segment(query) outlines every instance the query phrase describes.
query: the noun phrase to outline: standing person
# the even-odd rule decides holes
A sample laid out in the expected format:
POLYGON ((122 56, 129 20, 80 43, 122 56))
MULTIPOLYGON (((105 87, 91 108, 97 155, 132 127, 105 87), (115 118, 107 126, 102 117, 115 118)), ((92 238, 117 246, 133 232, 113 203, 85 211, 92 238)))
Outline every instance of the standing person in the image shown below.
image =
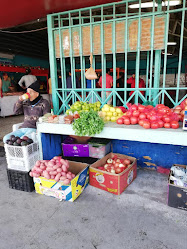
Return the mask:
POLYGON ((20 87, 24 88, 22 89, 27 89, 30 85, 36 81, 37 81, 37 80, 36 76, 32 75, 30 68, 28 68, 25 73, 27 74, 23 76, 22 77, 18 83, 20 87))
MULTIPOLYGON (((68 71, 68 77, 66 79, 66 84, 67 88, 72 88, 72 82, 71 75, 71 71, 68 71)), ((78 78, 76 76, 76 88, 80 88, 80 82, 78 78)))
POLYGON ((11 82, 10 81, 7 73, 3 73, 2 85, 1 88, 3 93, 5 93, 9 91, 10 91, 11 82))
POLYGON ((8 138, 9 139, 11 135, 17 136, 21 137, 27 135, 27 136, 33 132, 36 132, 36 121, 37 123, 39 117, 43 116, 45 114, 50 112, 50 105, 48 101, 41 96, 39 91, 40 87, 40 85, 38 81, 36 81, 27 88, 27 93, 30 95, 29 100, 24 101, 23 96, 20 96, 17 102, 15 103, 14 108, 14 112, 16 115, 20 114, 24 114, 24 121, 20 128, 17 130, 4 136, 3 140, 4 144, 8 138))
MULTIPOLYGON (((124 88, 124 73, 120 73, 120 77, 116 80, 116 84, 117 88, 124 88)), ((124 100, 124 91, 119 91, 118 93, 123 100, 124 100)), ((123 104, 119 98, 117 98, 117 106, 122 106, 123 104)))
MULTIPOLYGON (((127 80, 127 84, 130 84, 131 88, 135 88, 135 74, 133 74, 132 77, 131 77, 127 80)), ((139 77, 139 88, 145 88, 145 83, 143 79, 139 77)), ((145 91, 139 91, 144 95, 145 95, 145 91)), ((131 91, 130 94, 130 96, 135 92, 133 91, 131 91)), ((134 98, 133 96, 132 102, 134 102, 134 98)))
MULTIPOLYGON (((110 74, 110 70, 108 67, 106 70, 106 88, 112 88, 113 84, 113 79, 111 75, 110 74)), ((102 75, 99 80, 99 85, 102 89, 102 75)), ((112 91, 106 91, 106 98, 108 97, 111 92, 112 91)), ((112 104, 112 97, 108 100, 107 104, 112 104)))

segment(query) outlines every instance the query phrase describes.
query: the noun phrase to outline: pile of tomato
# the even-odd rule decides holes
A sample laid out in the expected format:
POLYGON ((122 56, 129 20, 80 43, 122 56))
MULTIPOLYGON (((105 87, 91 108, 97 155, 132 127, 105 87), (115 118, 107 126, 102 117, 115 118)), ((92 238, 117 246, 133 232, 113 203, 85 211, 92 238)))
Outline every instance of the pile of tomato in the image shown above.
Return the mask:
POLYGON ((150 105, 146 106, 139 104, 138 105, 134 104, 130 106, 128 110, 122 117, 117 119, 117 124, 133 125, 138 124, 144 128, 146 129, 153 128, 151 129, 164 128, 171 128, 175 129, 179 128, 179 117, 177 113, 175 113, 173 109, 171 109, 163 104, 159 104, 155 107, 154 107, 150 105))

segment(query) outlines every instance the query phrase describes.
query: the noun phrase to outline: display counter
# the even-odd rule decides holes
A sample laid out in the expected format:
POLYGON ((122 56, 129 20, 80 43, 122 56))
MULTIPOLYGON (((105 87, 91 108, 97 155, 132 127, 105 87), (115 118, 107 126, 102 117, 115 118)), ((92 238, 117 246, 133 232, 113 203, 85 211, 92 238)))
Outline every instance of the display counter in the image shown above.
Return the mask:
MULTIPOLYGON (((3 117, 14 115, 15 115, 13 111, 14 104, 16 103, 19 97, 19 96, 23 94, 24 93, 20 92, 18 93, 12 93, 12 96, 10 93, 6 95, 3 96, 3 98, 0 98, 0 116, 3 117)), ((49 94, 40 94, 44 97, 43 98, 48 100, 49 101, 50 101, 49 96, 49 94)))
MULTIPOLYGON (((138 125, 124 126, 126 125, 119 125, 115 123, 110 122, 105 124, 104 130, 99 134, 94 137, 113 139, 133 141, 144 142, 168 145, 172 145, 187 146, 187 132, 182 130, 182 127, 178 129, 167 129, 163 128, 157 129, 145 129, 138 125)), ((37 123, 38 140, 39 138, 40 157, 43 158, 42 144, 41 139, 41 133, 53 134, 70 135, 75 135, 75 134, 72 128, 72 125, 64 124, 42 123, 37 123)))

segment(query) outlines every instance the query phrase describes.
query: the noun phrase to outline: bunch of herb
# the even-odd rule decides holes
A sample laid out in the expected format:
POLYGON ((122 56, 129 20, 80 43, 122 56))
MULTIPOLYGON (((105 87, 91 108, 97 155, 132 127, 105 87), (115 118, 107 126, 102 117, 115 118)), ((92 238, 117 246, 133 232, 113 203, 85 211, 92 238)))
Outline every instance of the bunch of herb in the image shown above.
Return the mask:
POLYGON ((73 130, 74 130, 76 135, 81 136, 93 136, 96 134, 100 134, 104 127, 104 120, 100 117, 96 111, 91 110, 89 111, 81 112, 80 114, 80 118, 76 119, 73 123, 73 130))

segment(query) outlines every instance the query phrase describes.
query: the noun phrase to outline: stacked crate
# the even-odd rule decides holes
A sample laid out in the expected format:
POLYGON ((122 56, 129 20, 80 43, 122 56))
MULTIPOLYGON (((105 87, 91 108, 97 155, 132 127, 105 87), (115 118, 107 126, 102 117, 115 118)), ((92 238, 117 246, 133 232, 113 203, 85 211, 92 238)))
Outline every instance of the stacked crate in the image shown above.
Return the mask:
POLYGON ((39 160, 39 150, 38 143, 33 143, 26 146, 15 146, 6 144, 4 145, 6 154, 7 166, 7 172, 9 184, 9 187, 15 189, 30 192, 34 190, 34 185, 33 180, 29 175, 30 170, 33 168, 37 160, 39 160))

